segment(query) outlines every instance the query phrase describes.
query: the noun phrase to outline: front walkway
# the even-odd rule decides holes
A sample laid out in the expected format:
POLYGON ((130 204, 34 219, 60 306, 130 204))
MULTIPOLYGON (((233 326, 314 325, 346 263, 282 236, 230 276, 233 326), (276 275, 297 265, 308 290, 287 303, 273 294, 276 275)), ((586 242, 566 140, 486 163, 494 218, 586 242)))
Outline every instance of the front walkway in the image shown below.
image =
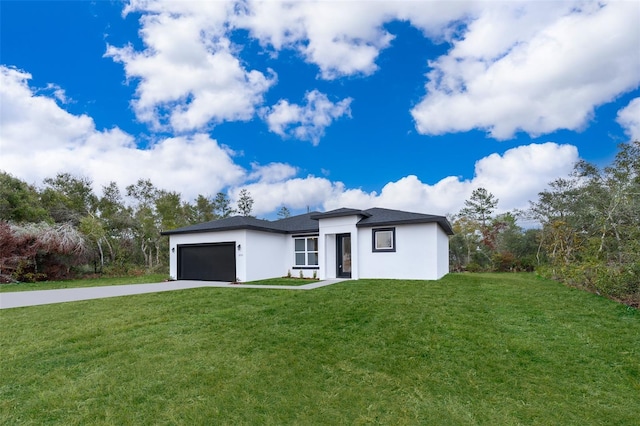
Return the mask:
POLYGON ((245 284, 233 284, 225 282, 190 281, 171 281, 159 283, 77 288, 0 293, 0 309, 4 309, 67 302, 106 298, 140 294, 179 290, 192 288, 209 287, 247 288, 298 290, 309 290, 334 284, 345 280, 331 280, 319 281, 300 286, 255 285, 245 284))

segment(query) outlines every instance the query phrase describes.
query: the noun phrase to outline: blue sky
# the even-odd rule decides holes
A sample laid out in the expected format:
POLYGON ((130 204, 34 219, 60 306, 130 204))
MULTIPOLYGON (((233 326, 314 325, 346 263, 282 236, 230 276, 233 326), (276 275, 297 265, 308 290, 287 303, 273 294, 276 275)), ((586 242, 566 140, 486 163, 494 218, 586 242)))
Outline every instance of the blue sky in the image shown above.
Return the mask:
POLYGON ((146 177, 159 188, 181 192, 185 200, 226 191, 233 200, 246 187, 255 199, 255 214, 270 218, 282 204, 297 212, 345 207, 365 208, 376 206, 439 214, 456 213, 473 189, 483 185, 500 199, 500 211, 523 207, 554 178, 566 175, 579 158, 602 165, 613 159, 617 144, 640 138, 640 2, 459 2, 374 0, 321 2, 69 2, 0 1, 0 92, 0 169, 39 186, 44 178, 65 171, 92 178, 98 193, 111 180, 123 187, 146 177))

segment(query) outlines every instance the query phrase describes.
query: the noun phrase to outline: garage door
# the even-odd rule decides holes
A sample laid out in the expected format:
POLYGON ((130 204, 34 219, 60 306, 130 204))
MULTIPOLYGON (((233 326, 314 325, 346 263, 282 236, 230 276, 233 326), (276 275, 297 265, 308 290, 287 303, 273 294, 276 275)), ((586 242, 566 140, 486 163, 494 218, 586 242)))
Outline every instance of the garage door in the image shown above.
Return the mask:
POLYGON ((224 281, 230 282, 235 281, 236 277, 235 248, 235 243, 229 243, 204 244, 190 245, 178 245, 178 279, 183 280, 224 281))

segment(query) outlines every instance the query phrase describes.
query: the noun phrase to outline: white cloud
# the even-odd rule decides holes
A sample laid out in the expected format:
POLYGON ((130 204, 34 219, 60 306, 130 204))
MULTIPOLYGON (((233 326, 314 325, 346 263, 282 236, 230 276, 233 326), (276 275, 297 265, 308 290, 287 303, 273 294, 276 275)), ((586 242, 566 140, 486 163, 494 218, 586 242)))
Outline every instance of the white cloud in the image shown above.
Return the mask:
POLYGON ((336 196, 343 187, 340 183, 334 183, 326 179, 313 176, 308 176, 304 178, 292 178, 277 182, 271 182, 261 181, 237 187, 230 190, 231 198, 233 205, 237 204, 238 195, 241 189, 247 189, 254 200, 253 214, 260 217, 273 212, 281 206, 284 205, 293 210, 304 209, 308 206, 315 208, 322 205, 326 200, 336 196))
POLYGON ((204 128, 211 123, 249 120, 254 116, 256 106, 262 104, 264 94, 275 81, 275 76, 269 69, 266 74, 256 70, 247 70, 238 58, 228 36, 228 20, 234 9, 233 2, 145 2, 132 2, 125 10, 125 14, 134 11, 142 13, 140 34, 146 47, 144 51, 137 51, 130 45, 123 47, 108 46, 106 55, 123 64, 128 79, 137 81, 136 99, 132 103, 138 119, 160 129, 169 125, 174 131, 181 132, 204 128))
POLYGON ((297 173, 297 169, 289 164, 281 163, 272 163, 265 165, 261 165, 253 162, 251 172, 247 178, 248 181, 257 181, 269 183, 282 181, 295 176, 297 173))
POLYGON ((625 107, 618 112, 617 117, 617 122, 625 129, 625 133, 629 136, 632 141, 640 141, 640 98, 635 98, 625 107))
POLYGON ((457 212, 474 188, 483 186, 500 199, 499 207, 502 211, 526 207, 549 182, 558 177, 567 175, 578 158, 577 149, 571 145, 535 144, 510 149, 502 155, 493 154, 479 160, 476 164, 473 178, 469 180, 447 177, 432 185, 423 182, 411 175, 385 185, 379 194, 345 187, 342 183, 315 176, 296 177, 297 169, 286 163, 253 164, 250 173, 234 163, 232 151, 203 134, 162 139, 147 149, 137 148, 132 137, 116 128, 98 132, 91 117, 72 115, 60 108, 53 99, 36 93, 28 84, 30 74, 15 69, 0 67, 0 127, 1 169, 29 183, 39 184, 44 179, 62 171, 88 177, 94 181, 96 193, 100 193, 100 187, 113 180, 122 188, 142 178, 149 178, 157 187, 181 193, 186 201, 200 194, 210 195, 229 187, 233 199, 241 188, 248 188, 255 201, 254 212, 259 215, 270 213, 283 204, 292 209, 353 207, 362 208, 377 206, 440 214, 457 212))
MULTIPOLYGON (((579 0, 555 2, 342 1, 268 1, 249 0, 204 2, 133 1, 125 9, 125 13, 140 12, 140 34, 146 49, 137 52, 132 46, 108 47, 106 55, 123 64, 128 79, 137 83, 136 97, 132 104, 138 118, 159 129, 169 127, 178 133, 204 129, 221 122, 250 120, 263 104, 265 92, 277 82, 273 70, 255 70, 239 59, 240 46, 233 46, 229 38, 235 30, 244 29, 274 56, 284 49, 296 50, 306 62, 318 65, 320 78, 333 79, 355 75, 368 76, 378 69, 376 62, 381 51, 390 46, 394 36, 385 28, 385 24, 397 20, 407 21, 434 41, 451 43, 450 52, 430 62, 431 71, 426 76, 426 95, 411 111, 418 131, 424 135, 483 129, 498 139, 505 139, 520 131, 536 136, 560 129, 580 130, 587 125, 597 107, 636 87, 640 83, 639 68, 640 13, 638 3, 631 1, 596 2, 579 0)), ((305 107, 282 100, 270 109, 268 123, 272 131, 318 142, 324 126, 306 125, 300 118, 305 107)))
POLYGON ((0 126, 2 130, 0 134, 0 169, 30 183, 40 184, 45 177, 52 177, 61 171, 88 177, 93 180, 96 193, 101 193, 101 187, 113 180, 122 188, 142 178, 148 178, 159 188, 180 192, 188 200, 199 194, 214 194, 225 187, 241 183, 246 174, 245 170, 233 162, 233 152, 203 134, 159 140, 148 149, 137 149, 133 137, 116 128, 99 132, 90 117, 73 115, 60 108, 52 98, 36 94, 37 90, 30 88, 28 82, 31 77, 28 73, 0 65, 0 126))
POLYGON ((640 54, 638 48, 640 37, 640 15, 637 2, 612 2, 604 4, 593 2, 555 2, 551 8, 547 2, 488 2, 470 18, 464 35, 453 42, 453 47, 449 53, 432 62, 426 86, 427 94, 412 112, 418 130, 424 134, 438 134, 471 130, 475 128, 485 129, 494 137, 500 139, 509 138, 518 130, 537 135, 561 129, 580 130, 592 116, 594 108, 637 86, 640 81, 640 54))
POLYGON ((436 214, 457 213, 473 190, 479 187, 484 187, 499 199, 498 209, 503 212, 528 207, 528 201, 537 199, 538 193, 545 189, 551 180, 568 175, 578 158, 577 148, 570 145, 560 145, 550 142, 543 144, 533 144, 510 149, 502 155, 495 154, 482 158, 476 163, 474 177, 469 180, 461 180, 456 177, 447 177, 432 185, 422 182, 414 175, 407 176, 397 181, 386 184, 378 195, 377 191, 368 193, 358 189, 348 189, 338 193, 324 203, 324 208, 328 210, 346 206, 356 208, 384 207, 436 214))
POLYGON ((70 103, 72 100, 67 97, 66 94, 65 90, 60 87, 60 86, 50 83, 46 87, 45 91, 50 91, 58 101, 64 104, 70 103))
MULTIPOLYGON (((504 212, 516 209, 527 209, 530 200, 536 200, 539 192, 547 188, 548 183, 559 177, 566 177, 572 170, 575 163, 579 159, 576 147, 549 142, 544 144, 533 144, 510 149, 502 155, 493 154, 476 161, 473 178, 466 180, 451 176, 442 179, 433 185, 422 182, 416 175, 410 175, 385 185, 380 192, 368 192, 355 188, 346 188, 343 183, 314 176, 299 178, 283 174, 281 179, 263 179, 256 182, 238 186, 230 190, 232 202, 236 203, 240 190, 244 188, 248 190, 255 202, 253 213, 259 217, 267 215, 283 205, 293 210, 304 210, 307 206, 312 209, 329 210, 343 207, 360 208, 382 207, 442 215, 457 213, 476 187, 484 187, 499 199, 498 212, 504 212)), ((274 165, 276 169, 282 165, 274 165)))
POLYGON ((391 18, 392 2, 334 2, 316 1, 294 2, 281 1, 275 2, 249 0, 243 13, 237 15, 235 23, 238 27, 247 28, 253 37, 257 38, 263 46, 270 46, 278 51, 287 48, 295 49, 310 63, 314 63, 319 67, 322 78, 331 79, 354 74, 369 75, 376 71, 378 67, 375 63, 380 50, 389 46, 393 36, 381 26, 391 18))
POLYGON ((255 200, 254 213, 260 216, 272 212, 283 204, 294 210, 322 207, 328 209, 346 206, 360 208, 377 206, 440 214, 456 212, 475 187, 483 186, 499 198, 501 211, 525 207, 551 180, 567 174, 578 157, 576 147, 551 143, 514 148, 501 155, 494 154, 477 161, 474 179, 463 181, 455 177, 448 177, 432 185, 421 182, 416 176, 408 176, 384 186, 380 194, 345 188, 344 184, 313 176, 298 179, 296 167, 283 163, 253 164, 250 174, 233 162, 232 153, 204 134, 165 139, 144 150, 136 148, 131 137, 118 129, 100 132, 96 130, 92 120, 86 116, 74 116, 60 109, 52 99, 36 95, 28 86, 29 75, 23 72, 1 67, 2 130, 0 168, 30 183, 39 183, 45 177, 54 176, 57 172, 66 171, 93 179, 98 194, 99 187, 114 179, 121 188, 142 178, 149 178, 157 187, 181 193, 185 199, 192 199, 198 194, 211 195, 229 186, 235 188, 230 191, 234 204, 240 188, 247 188, 255 200))
POLYGON ((281 100, 271 108, 265 108, 262 113, 271 131, 281 136, 290 136, 300 140, 307 140, 317 145, 324 134, 326 128, 335 120, 345 115, 350 117, 350 111, 351 98, 346 98, 336 103, 331 102, 326 95, 316 90, 314 90, 305 94, 306 105, 291 104, 286 100, 281 100))

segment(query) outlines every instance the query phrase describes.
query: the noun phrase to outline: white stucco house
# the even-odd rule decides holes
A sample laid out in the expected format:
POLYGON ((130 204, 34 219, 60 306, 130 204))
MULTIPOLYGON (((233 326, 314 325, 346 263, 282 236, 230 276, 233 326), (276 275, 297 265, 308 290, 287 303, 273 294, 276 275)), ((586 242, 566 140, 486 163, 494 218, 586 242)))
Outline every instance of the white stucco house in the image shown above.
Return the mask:
POLYGON ((289 273, 296 278, 300 275, 322 279, 345 278, 380 278, 436 280, 448 273, 449 257, 449 237, 453 232, 450 224, 444 216, 433 215, 378 208, 363 210, 343 208, 322 213, 313 212, 274 221, 238 216, 203 223, 163 232, 170 240, 170 276, 179 280, 235 281, 244 282, 285 276, 289 273))

